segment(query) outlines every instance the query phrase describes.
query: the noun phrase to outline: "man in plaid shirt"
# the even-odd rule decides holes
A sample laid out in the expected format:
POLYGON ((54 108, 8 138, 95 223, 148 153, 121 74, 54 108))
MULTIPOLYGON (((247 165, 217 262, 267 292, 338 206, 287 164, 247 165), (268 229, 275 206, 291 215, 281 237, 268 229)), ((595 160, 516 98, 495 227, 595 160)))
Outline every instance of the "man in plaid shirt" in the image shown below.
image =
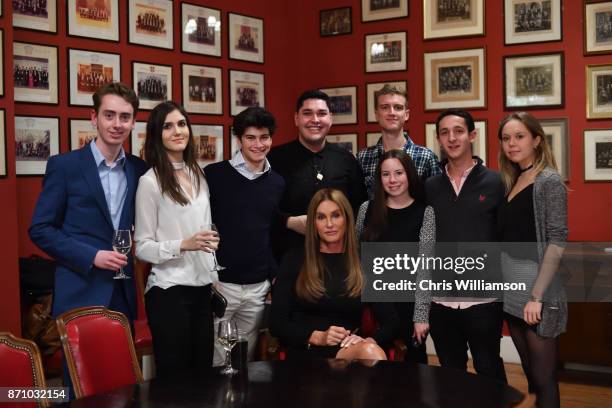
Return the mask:
POLYGON ((429 149, 414 143, 403 129, 404 123, 408 120, 409 112, 406 92, 386 83, 380 90, 375 93, 375 114, 382 131, 382 136, 378 141, 376 145, 368 147, 358 153, 357 159, 365 176, 365 182, 370 200, 374 195, 374 179, 380 156, 386 151, 393 149, 400 149, 406 152, 412 159, 419 175, 423 181, 429 177, 441 173, 437 156, 429 149))

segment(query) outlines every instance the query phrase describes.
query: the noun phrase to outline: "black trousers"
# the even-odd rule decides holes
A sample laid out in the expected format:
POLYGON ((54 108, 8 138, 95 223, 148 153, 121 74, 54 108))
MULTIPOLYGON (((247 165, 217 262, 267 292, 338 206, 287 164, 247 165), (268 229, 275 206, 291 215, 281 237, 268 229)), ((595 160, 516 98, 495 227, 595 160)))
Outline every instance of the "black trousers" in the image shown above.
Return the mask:
POLYGON ((151 330, 156 368, 156 377, 167 377, 180 373, 191 373, 196 374, 211 367, 212 363, 214 339, 213 318, 211 307, 211 289, 210 285, 196 287, 186 286, 176 286, 165 289, 153 287, 145 294, 145 303, 149 326, 151 330))
POLYGON ((415 347, 413 336, 414 332, 414 324, 413 319, 415 303, 413 302, 403 302, 401 303, 395 303, 395 307, 400 319, 400 331, 399 336, 404 342, 407 348, 405 358, 405 363, 413 363, 428 364, 428 361, 425 342, 415 347))
POLYGON ((475 369, 477 373, 507 383, 503 362, 500 356, 500 343, 503 320, 503 309, 501 303, 495 302, 475 305, 465 309, 454 309, 432 302, 430 313, 430 330, 439 359, 442 366, 466 370, 468 357, 467 353, 468 345, 472 356, 475 369))

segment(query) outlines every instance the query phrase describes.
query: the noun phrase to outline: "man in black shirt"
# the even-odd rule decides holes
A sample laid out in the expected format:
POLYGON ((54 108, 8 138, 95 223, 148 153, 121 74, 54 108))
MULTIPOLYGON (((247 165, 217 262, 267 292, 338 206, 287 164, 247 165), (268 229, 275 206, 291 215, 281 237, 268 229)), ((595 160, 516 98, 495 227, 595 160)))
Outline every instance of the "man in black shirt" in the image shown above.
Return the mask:
POLYGON ((274 243, 276 256, 280 257, 290 248, 296 245, 302 245, 306 226, 306 215, 309 202, 315 192, 322 188, 337 188, 345 193, 355 211, 367 197, 363 174, 354 156, 347 151, 331 143, 326 143, 326 137, 332 125, 332 117, 329 107, 329 95, 317 90, 303 92, 296 102, 295 124, 298 129, 298 140, 271 149, 268 159, 273 169, 285 179, 286 187, 280 206, 285 227, 280 231, 275 232, 274 243))

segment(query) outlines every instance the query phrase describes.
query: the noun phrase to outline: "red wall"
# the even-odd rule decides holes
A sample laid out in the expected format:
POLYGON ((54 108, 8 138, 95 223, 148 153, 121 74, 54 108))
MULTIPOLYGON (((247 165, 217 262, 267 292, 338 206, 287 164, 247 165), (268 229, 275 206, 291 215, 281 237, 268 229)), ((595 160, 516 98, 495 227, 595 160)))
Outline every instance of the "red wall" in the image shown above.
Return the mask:
MULTIPOLYGON (((612 241, 612 219, 607 211, 612 207, 611 183, 584 183, 583 129, 612 128, 611 120, 587 121, 585 117, 585 64, 611 63, 611 55, 583 57, 583 5, 581 1, 563 0, 563 40, 559 42, 503 46, 503 1, 486 1, 486 36, 463 39, 447 39, 423 41, 422 28, 423 14, 421 1, 410 1, 410 16, 406 18, 366 23, 361 23, 360 0, 268 0, 223 2, 219 0, 193 0, 189 2, 223 10, 222 21, 226 26, 228 11, 264 18, 265 46, 265 65, 228 59, 226 30, 222 36, 222 59, 180 53, 180 1, 174 4, 174 51, 127 44, 127 2, 120 1, 120 44, 66 36, 65 2, 58 1, 58 35, 12 29, 9 10, 0 19, 0 26, 4 29, 5 67, 12 67, 11 40, 51 44, 59 47, 59 106, 44 106, 16 104, 13 112, 12 93, 12 78, 5 72, 5 97, 0 99, 0 107, 7 110, 7 145, 11 146, 14 139, 12 127, 14 114, 52 115, 60 117, 60 152, 68 151, 68 118, 88 118, 88 108, 68 107, 67 48, 79 48, 121 53, 122 77, 123 82, 131 83, 131 60, 156 62, 173 65, 174 99, 181 101, 180 63, 188 63, 223 67, 224 116, 191 115, 192 121, 198 124, 223 124, 225 128, 225 155, 229 149, 228 68, 265 73, 266 107, 274 113, 280 124, 274 143, 279 144, 293 139, 295 135, 292 117, 294 101, 299 92, 308 88, 358 85, 358 125, 336 125, 331 133, 358 132, 360 148, 365 146, 365 132, 378 130, 376 124, 366 124, 365 83, 389 80, 408 80, 411 118, 406 127, 416 143, 424 144, 424 123, 436 121, 437 112, 424 112, 423 52, 482 47, 486 48, 487 108, 471 111, 477 120, 488 120, 488 163, 496 168, 498 147, 496 136, 498 121, 506 114, 503 110, 503 56, 558 51, 565 52, 565 107, 560 109, 544 109, 532 111, 539 118, 568 118, 570 138, 570 187, 569 215, 570 239, 578 241, 612 241), (365 74, 364 66, 364 35, 393 31, 407 31, 408 45, 408 70, 403 72, 365 74), (350 35, 323 38, 319 36, 319 10, 352 5, 353 31, 350 35)), ((0 291, 0 329, 18 330, 17 257, 39 252, 28 239, 27 230, 35 202, 40 190, 41 177, 15 178, 13 150, 8 151, 9 177, 0 181, 0 194, 5 198, 0 205, 0 226, 5 233, 0 239, 3 270, 0 291)), ((140 112, 137 120, 146 120, 148 112, 140 112)), ((11 8, 10 1, 3 1, 5 9, 11 8)))
POLYGON ((564 51, 565 57, 565 107, 560 109, 540 109, 531 111, 538 118, 569 118, 570 149, 569 216, 570 239, 577 241, 612 241, 612 217, 608 214, 612 204, 612 183, 584 183, 583 129, 612 128, 612 120, 586 120, 585 69, 586 64, 612 63, 612 54, 583 57, 583 1, 563 0, 563 40, 558 42, 504 46, 503 1, 485 1, 485 36, 480 37, 432 40, 423 41, 423 1, 410 1, 410 12, 408 18, 361 23, 361 0, 313 0, 298 2, 300 19, 295 22, 299 27, 297 73, 302 88, 358 85, 358 125, 339 125, 332 128, 332 133, 358 132, 360 149, 365 147, 366 132, 379 131, 376 124, 366 124, 366 83, 390 80, 408 80, 410 119, 406 126, 413 140, 421 145, 425 143, 424 128, 426 122, 434 122, 439 112, 424 112, 424 69, 423 56, 425 52, 484 47, 486 56, 486 93, 487 108, 471 111, 476 120, 487 120, 488 150, 488 162, 492 168, 497 168, 498 142, 496 136, 498 122, 505 116, 503 100, 503 57, 509 55, 540 53, 564 51), (376 73, 365 73, 364 35, 396 31, 407 31, 408 53, 408 70, 404 72, 376 73), (319 10, 352 5, 352 34, 333 37, 319 37, 319 10))

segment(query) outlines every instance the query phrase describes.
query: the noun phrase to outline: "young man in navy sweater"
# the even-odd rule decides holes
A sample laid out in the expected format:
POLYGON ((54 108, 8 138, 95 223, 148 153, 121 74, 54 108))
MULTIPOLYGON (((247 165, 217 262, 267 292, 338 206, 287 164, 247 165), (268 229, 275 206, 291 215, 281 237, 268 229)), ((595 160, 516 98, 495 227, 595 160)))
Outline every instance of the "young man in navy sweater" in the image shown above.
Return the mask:
MULTIPOLYGON (((234 130, 239 140, 241 150, 230 160, 209 165, 205 168, 206 178, 209 186, 212 217, 218 228, 223 244, 217 252, 218 263, 227 268, 219 272, 218 290, 226 297, 228 303, 224 318, 235 318, 239 330, 246 334, 248 341, 248 357, 252 358, 263 315, 265 298, 268 292, 277 267, 270 244, 270 233, 274 222, 278 222, 278 208, 285 186, 284 179, 272 170, 266 157, 272 144, 272 138, 276 125, 274 117, 263 108, 247 108, 234 118, 234 130)), ((224 352, 220 345, 215 345, 214 365, 221 365, 224 360, 224 352)))
MULTIPOLYGON (((447 110, 440 114, 436 122, 437 138, 447 157, 441 164, 443 173, 429 178, 426 182, 427 203, 434 208, 436 220, 436 242, 497 242, 496 226, 497 208, 504 198, 504 188, 499 174, 486 168, 480 158, 472 155, 472 143, 477 136, 473 118, 468 112, 460 110, 447 110)), ((467 348, 471 351, 476 372, 506 383, 506 377, 500 353, 500 341, 502 333, 503 314, 502 305, 497 298, 484 298, 473 301, 466 299, 450 299, 433 297, 430 314, 431 333, 441 365, 464 370, 467 368, 467 348)))

